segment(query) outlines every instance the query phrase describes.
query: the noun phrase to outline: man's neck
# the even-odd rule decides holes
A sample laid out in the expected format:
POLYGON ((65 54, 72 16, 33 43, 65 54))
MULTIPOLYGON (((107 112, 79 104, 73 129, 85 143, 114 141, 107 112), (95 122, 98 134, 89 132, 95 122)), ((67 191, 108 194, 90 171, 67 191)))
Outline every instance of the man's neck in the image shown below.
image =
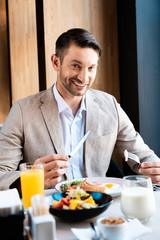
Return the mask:
POLYGON ((80 107, 82 99, 82 97, 78 97, 74 96, 76 97, 72 96, 71 98, 66 97, 68 98, 66 98, 62 96, 64 100, 72 110, 73 117, 74 116, 75 116, 80 107))
POLYGON ((80 107, 83 96, 74 96, 65 89, 62 90, 64 91, 60 91, 58 87, 58 83, 57 86, 56 84, 57 90, 61 96, 70 108, 71 108, 73 116, 75 116, 78 111, 80 107))

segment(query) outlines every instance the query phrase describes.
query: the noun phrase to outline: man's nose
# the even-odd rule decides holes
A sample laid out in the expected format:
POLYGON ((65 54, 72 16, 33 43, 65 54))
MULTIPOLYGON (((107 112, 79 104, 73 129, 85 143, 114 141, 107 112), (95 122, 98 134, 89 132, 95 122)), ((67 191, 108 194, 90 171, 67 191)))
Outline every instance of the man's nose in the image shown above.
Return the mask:
POLYGON ((82 81, 83 82, 88 82, 89 74, 87 70, 88 69, 81 69, 81 70, 78 75, 78 79, 82 81))

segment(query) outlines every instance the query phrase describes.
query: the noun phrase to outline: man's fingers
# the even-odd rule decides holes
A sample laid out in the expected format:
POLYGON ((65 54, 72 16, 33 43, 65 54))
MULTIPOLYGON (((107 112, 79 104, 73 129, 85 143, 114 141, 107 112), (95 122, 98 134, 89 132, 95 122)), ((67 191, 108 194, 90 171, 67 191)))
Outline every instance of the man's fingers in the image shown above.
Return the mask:
POLYGON ((45 172, 49 170, 60 168, 68 168, 70 165, 70 163, 66 161, 57 160, 44 164, 44 166, 45 172))
POLYGON ((59 177, 65 173, 65 170, 62 168, 58 168, 60 169, 54 169, 49 171, 45 173, 45 179, 49 179, 57 177, 59 177))
POLYGON ((143 174, 146 175, 144 174, 149 175, 159 175, 160 173, 160 168, 140 168, 139 171, 140 174, 143 174))
POLYGON ((70 165, 69 161, 68 163, 69 158, 68 156, 60 154, 53 154, 37 159, 35 162, 35 164, 39 163, 43 163, 44 164, 45 180, 45 188, 48 188, 54 185, 55 185, 61 181, 61 177, 65 172, 65 168, 68 168, 70 165))
POLYGON ((68 161, 69 157, 67 155, 57 154, 53 154, 46 156, 42 158, 37 159, 35 162, 46 163, 48 163, 55 160, 68 161))
POLYGON ((141 165, 142 168, 154 168, 152 167, 156 168, 160 168, 160 161, 156 161, 154 162, 143 162, 141 165))
POLYGON ((152 175, 150 176, 151 178, 153 183, 160 184, 160 175, 152 175))
POLYGON ((61 177, 59 176, 60 177, 51 178, 46 180, 45 183, 45 189, 49 189, 48 188, 57 184, 61 181, 61 177))

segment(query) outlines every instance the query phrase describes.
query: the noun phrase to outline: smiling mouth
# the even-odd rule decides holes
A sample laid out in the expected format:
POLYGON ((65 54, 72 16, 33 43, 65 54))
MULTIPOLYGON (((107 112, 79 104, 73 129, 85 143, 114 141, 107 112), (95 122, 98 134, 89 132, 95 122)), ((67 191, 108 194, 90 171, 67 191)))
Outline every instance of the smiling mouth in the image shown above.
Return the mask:
POLYGON ((72 82, 76 85, 80 87, 85 87, 85 86, 89 84, 87 83, 82 83, 84 84, 78 83, 72 80, 72 82))

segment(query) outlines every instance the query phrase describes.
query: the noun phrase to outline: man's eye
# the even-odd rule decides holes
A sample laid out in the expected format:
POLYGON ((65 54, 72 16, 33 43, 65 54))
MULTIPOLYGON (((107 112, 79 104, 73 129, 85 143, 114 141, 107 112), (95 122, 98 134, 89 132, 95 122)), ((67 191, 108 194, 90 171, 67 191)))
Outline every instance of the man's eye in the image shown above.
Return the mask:
POLYGON ((71 65, 75 68, 79 68, 79 65, 75 64, 71 65))
POLYGON ((88 70, 91 70, 96 69, 94 68, 96 67, 92 66, 88 68, 90 69, 88 70))

